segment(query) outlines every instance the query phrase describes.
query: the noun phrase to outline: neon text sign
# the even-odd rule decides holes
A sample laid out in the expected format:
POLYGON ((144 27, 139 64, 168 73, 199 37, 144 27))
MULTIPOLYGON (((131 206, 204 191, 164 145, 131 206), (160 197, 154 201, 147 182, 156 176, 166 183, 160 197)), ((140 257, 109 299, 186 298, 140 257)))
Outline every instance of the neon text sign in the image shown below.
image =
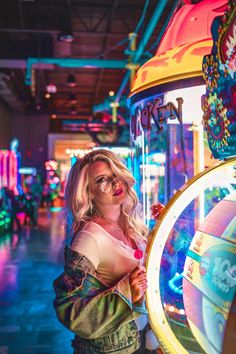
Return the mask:
POLYGON ((154 100, 147 103, 145 107, 141 109, 142 108, 136 107, 135 114, 131 116, 131 133, 134 139, 138 136, 141 135, 142 131, 141 127, 144 129, 151 129, 151 120, 153 120, 157 129, 156 133, 158 134, 164 129, 160 124, 166 123, 168 119, 172 120, 177 119, 181 125, 182 123, 182 113, 183 97, 178 97, 180 98, 176 98, 177 106, 172 102, 169 102, 163 105, 163 99, 161 98, 154 99, 154 100))

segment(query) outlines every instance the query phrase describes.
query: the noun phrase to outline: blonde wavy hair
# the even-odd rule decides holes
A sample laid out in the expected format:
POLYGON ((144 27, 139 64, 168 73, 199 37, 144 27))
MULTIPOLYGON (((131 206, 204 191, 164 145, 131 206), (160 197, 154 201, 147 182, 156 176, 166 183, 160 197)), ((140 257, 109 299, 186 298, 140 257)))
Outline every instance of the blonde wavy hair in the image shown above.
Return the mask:
POLYGON ((78 160, 72 167, 69 174, 67 182, 65 194, 67 215, 68 214, 72 215, 71 232, 73 234, 77 233, 83 226, 85 222, 89 221, 95 215, 98 210, 96 206, 94 205, 89 187, 89 177, 88 172, 90 164, 96 161, 103 161, 109 164, 112 171, 126 183, 127 188, 125 201, 121 206, 121 213, 119 221, 122 226, 125 233, 136 240, 139 238, 146 239, 148 231, 141 218, 140 211, 141 210, 137 195, 133 188, 135 180, 131 173, 122 161, 111 151, 103 149, 98 149, 86 154, 82 160, 78 160))

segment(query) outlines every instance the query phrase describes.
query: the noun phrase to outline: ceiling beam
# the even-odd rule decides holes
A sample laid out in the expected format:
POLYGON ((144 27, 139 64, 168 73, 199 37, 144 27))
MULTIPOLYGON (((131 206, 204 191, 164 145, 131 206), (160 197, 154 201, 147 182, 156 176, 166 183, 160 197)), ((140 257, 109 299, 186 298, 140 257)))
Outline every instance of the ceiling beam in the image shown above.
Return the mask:
POLYGON ((27 61, 26 79, 25 82, 28 86, 32 84, 32 80, 31 76, 32 72, 32 66, 37 64, 41 70, 44 64, 50 64, 57 65, 61 67, 74 68, 84 67, 85 68, 96 68, 119 69, 123 69, 127 67, 127 60, 117 60, 97 59, 85 58, 81 59, 67 58, 28 58, 27 61))

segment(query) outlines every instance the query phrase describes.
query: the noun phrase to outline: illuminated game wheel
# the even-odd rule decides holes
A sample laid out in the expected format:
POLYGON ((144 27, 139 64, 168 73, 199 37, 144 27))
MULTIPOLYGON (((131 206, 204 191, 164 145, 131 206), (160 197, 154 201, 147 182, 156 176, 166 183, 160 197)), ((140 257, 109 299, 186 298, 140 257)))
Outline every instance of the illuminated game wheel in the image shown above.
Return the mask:
POLYGON ((151 324, 164 352, 174 354, 184 353, 231 354, 228 348, 236 348, 233 325, 235 318, 236 264, 236 159, 232 158, 208 169, 196 176, 181 188, 167 205, 160 220, 153 229, 147 252, 147 273, 148 279, 147 302, 151 324))

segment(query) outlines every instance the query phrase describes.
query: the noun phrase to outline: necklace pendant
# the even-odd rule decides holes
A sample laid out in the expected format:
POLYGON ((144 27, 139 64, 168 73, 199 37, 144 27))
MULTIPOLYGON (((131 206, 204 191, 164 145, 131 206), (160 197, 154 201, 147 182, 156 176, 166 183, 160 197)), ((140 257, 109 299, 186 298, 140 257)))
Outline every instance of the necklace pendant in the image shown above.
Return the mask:
POLYGON ((140 249, 136 249, 134 252, 134 257, 137 259, 141 259, 143 256, 143 251, 140 249))

